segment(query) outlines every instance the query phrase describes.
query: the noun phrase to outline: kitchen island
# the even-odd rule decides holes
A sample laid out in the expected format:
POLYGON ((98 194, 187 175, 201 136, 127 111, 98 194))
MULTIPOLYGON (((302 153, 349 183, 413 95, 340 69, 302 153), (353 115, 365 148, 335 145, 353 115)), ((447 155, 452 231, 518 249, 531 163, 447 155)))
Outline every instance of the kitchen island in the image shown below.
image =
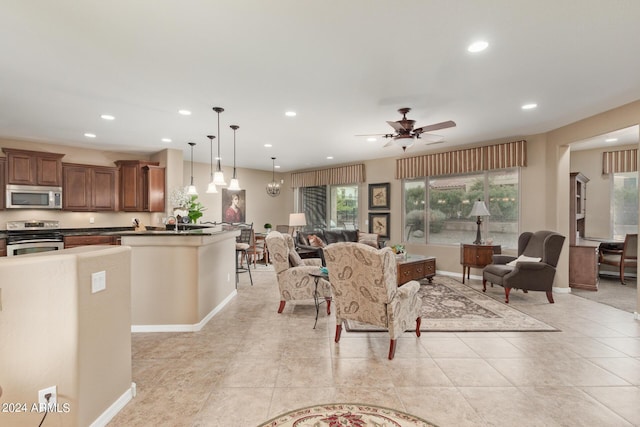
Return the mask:
POLYGON ((200 330, 222 307, 236 295, 235 280, 235 237, 241 233, 237 230, 228 230, 218 227, 188 230, 178 232, 161 230, 116 232, 121 238, 121 245, 131 247, 131 296, 132 332, 187 332, 200 330))

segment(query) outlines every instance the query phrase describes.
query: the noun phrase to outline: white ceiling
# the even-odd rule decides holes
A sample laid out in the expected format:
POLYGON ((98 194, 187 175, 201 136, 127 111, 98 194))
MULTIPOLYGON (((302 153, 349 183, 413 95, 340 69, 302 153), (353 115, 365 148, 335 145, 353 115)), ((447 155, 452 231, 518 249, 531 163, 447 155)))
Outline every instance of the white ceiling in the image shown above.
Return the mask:
POLYGON ((412 154, 455 145, 541 133, 640 98, 640 58, 638 54, 640 0, 563 0, 525 1, 503 0, 377 0, 329 0, 319 1, 281 0, 134 0, 3 0, 0 16, 0 137, 147 154, 169 147, 183 150, 189 159, 188 141, 196 142, 195 159, 209 164, 210 148, 206 134, 218 134, 214 105, 226 108, 220 117, 223 165, 233 161, 231 124, 237 124, 237 166, 271 171, 271 155, 284 171, 374 158, 402 156, 400 147, 382 148, 386 141, 369 142, 357 134, 388 133, 387 120, 399 120, 398 107, 413 107, 410 117, 420 126, 448 120, 457 121, 457 127, 437 132, 447 143, 428 147, 419 141, 407 151, 412 154), (484 53, 469 54, 466 46, 479 38, 491 43, 484 53), (539 104, 536 110, 523 111, 519 106, 530 101, 539 104), (176 113, 181 107, 193 111, 187 118, 176 113), (100 119, 104 112, 117 117, 113 122, 100 119), (289 109, 299 113, 295 118, 284 117, 289 109), (98 135, 93 140, 83 136, 86 131, 98 135), (163 136, 174 140, 170 144, 160 142, 163 136))

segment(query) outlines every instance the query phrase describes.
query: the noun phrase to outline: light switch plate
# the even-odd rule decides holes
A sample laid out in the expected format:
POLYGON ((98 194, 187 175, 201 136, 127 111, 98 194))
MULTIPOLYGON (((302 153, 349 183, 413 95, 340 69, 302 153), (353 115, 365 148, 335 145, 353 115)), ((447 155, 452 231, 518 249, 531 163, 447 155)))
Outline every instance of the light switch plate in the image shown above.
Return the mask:
POLYGON ((91 280, 91 289, 92 293, 100 292, 106 289, 106 271, 101 271, 92 273, 91 280))

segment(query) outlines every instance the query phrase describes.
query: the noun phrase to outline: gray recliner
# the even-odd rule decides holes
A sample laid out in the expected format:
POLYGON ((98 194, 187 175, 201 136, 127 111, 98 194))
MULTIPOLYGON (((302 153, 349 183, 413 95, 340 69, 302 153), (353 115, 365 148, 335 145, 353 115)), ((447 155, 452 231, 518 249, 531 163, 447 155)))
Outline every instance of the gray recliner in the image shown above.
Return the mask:
POLYGON ((545 291, 549 303, 554 303, 552 289, 557 264, 563 245, 565 237, 553 231, 538 231, 534 233, 526 231, 520 235, 518 241, 518 257, 540 258, 540 261, 521 261, 516 257, 505 255, 494 255, 492 264, 487 265, 483 270, 483 292, 486 291, 486 283, 489 282, 504 287, 505 293, 505 302, 509 303, 509 295, 511 288, 522 289, 525 293, 529 291, 545 291), (508 265, 509 262, 516 265, 508 265))

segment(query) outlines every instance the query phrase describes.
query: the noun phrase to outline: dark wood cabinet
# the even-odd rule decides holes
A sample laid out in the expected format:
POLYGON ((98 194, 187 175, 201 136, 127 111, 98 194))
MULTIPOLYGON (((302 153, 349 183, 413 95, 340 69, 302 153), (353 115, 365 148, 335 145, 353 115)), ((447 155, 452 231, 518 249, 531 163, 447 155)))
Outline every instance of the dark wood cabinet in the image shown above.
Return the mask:
POLYGON ((6 184, 6 158, 2 157, 0 160, 0 209, 6 209, 6 190, 5 192, 6 184))
POLYGON ((68 164, 63 164, 63 209, 73 211, 117 211, 118 169, 114 167, 68 164))
POLYGON ((124 211, 141 212, 165 212, 165 168, 160 166, 158 162, 132 161, 116 161, 119 168, 120 182, 120 210, 124 211))
POLYGON ((487 265, 492 263, 493 258, 493 254, 501 254, 501 245, 487 245, 465 244, 461 244, 460 249, 460 262, 463 267, 463 284, 465 280, 465 275, 469 278, 471 268, 483 268, 487 265))
POLYGON ((423 257, 414 255, 406 259, 402 258, 397 260, 397 285, 399 286, 412 280, 419 280, 427 277, 430 283, 431 282, 436 270, 436 257, 423 257))
POLYGON ((64 154, 42 152, 5 148, 3 149, 7 156, 7 183, 19 185, 62 186, 62 158, 64 154))
POLYGON ((2 257, 7 256, 6 239, 2 238, 1 240, 0 238, 0 257, 2 257))
POLYGON ((595 291, 597 291, 599 282, 598 270, 599 242, 585 242, 581 241, 578 245, 570 245, 569 250, 569 287, 574 288, 595 291))
POLYGON ((569 240, 572 245, 576 243, 576 239, 585 237, 586 200, 586 194, 587 184, 589 180, 586 176, 579 172, 570 173, 570 238, 569 240))
POLYGON ((103 235, 74 235, 70 236, 64 236, 64 249, 72 248, 80 246, 95 245, 115 245, 119 243, 115 236, 103 235))

